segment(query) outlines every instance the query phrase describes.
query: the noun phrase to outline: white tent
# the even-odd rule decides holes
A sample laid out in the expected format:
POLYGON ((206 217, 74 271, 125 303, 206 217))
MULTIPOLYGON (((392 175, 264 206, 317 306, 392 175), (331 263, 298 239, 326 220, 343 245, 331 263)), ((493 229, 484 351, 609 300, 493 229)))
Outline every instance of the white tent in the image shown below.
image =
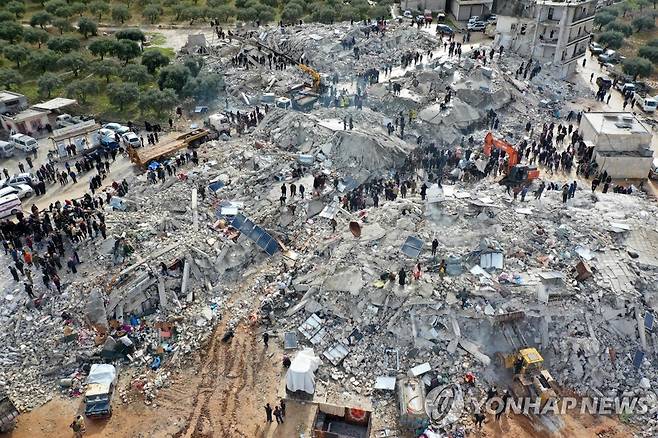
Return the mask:
POLYGON ((321 362, 320 358, 316 356, 311 348, 305 348, 296 355, 291 364, 286 375, 286 386, 289 391, 303 391, 309 394, 313 394, 315 390, 315 378, 314 373, 321 362))

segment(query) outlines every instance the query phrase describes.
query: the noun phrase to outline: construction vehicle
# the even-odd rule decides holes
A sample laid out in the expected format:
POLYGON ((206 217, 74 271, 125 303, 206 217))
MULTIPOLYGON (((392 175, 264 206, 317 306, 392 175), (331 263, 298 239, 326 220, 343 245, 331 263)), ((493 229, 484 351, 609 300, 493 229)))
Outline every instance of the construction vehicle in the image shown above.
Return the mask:
POLYGON ((270 52, 275 55, 276 55, 285 59, 289 62, 296 65, 303 72, 311 76, 312 80, 311 90, 316 93, 321 93, 322 83, 321 77, 320 73, 311 67, 294 59, 290 56, 279 52, 272 48, 263 44, 258 41, 255 41, 255 44, 260 48, 270 52))
POLYGON ((153 161, 167 158, 180 150, 186 148, 195 148, 214 137, 213 133, 205 129, 195 129, 179 136, 172 140, 163 142, 152 147, 136 149, 130 146, 128 148, 128 153, 132 162, 139 166, 146 167, 153 161))
POLYGON ((531 182, 539 177, 539 171, 536 167, 519 164, 520 160, 519 153, 513 145, 503 140, 495 139, 490 131, 485 137, 483 149, 484 155, 488 157, 491 156, 492 149, 496 148, 505 152, 507 156, 507 166, 504 172, 505 176, 499 183, 506 186, 523 186, 531 184, 531 182))
POLYGON ((539 398, 542 406, 549 400, 557 399, 557 384, 549 371, 544 368, 544 359, 536 348, 528 346, 522 331, 518 327, 516 323, 525 317, 525 313, 520 311, 501 314, 494 317, 495 325, 513 348, 513 353, 496 352, 496 359, 499 366, 512 370, 512 381, 510 387, 512 394, 518 398, 539 398))

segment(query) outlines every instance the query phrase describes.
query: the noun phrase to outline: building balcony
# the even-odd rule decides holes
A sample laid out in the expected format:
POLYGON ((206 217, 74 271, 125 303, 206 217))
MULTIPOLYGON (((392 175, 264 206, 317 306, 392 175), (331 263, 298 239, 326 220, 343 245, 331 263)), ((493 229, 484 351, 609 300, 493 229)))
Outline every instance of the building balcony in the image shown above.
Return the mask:
POLYGON ((541 18, 537 21, 541 24, 547 26, 559 26, 560 24, 560 19, 551 18, 545 17, 546 18, 541 18))
POLYGON ((580 35, 576 35, 570 38, 567 42, 566 46, 569 46, 579 42, 587 40, 591 37, 591 33, 584 33, 580 35))
POLYGON ((569 56, 562 60, 561 61, 562 65, 567 64, 572 62, 585 55, 586 51, 585 47, 582 50, 578 51, 573 55, 569 56))
POLYGON ((540 35, 539 39, 539 43, 540 45, 551 46, 557 46, 558 42, 558 38, 557 37, 551 38, 547 38, 540 35))
POLYGON ((589 11, 578 15, 574 17, 570 25, 572 26, 581 24, 594 19, 595 13, 594 9, 593 11, 589 11))

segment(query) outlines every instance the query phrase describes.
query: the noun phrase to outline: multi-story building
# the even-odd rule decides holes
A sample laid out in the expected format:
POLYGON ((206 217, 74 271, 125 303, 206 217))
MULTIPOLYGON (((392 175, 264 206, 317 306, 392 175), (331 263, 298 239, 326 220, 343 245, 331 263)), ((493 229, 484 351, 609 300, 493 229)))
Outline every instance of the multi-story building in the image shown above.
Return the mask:
POLYGON ((457 21, 467 21, 470 17, 477 16, 483 16, 491 13, 494 0, 450 0, 450 11, 457 21))
POLYGON ((653 161, 653 153, 651 146, 653 135, 650 128, 646 127, 633 113, 617 112, 585 112, 580 123, 580 130, 586 145, 594 148, 593 159, 599 166, 599 170, 605 170, 613 179, 646 179, 653 161))
POLYGON ((562 79, 575 72, 578 60, 585 54, 592 32, 594 16, 596 11, 596 0, 570 0, 566 1, 546 0, 536 0, 535 10, 536 24, 533 45, 533 58, 547 62, 551 62, 560 69, 562 79))
POLYGON ((433 12, 445 12, 446 8, 446 0, 405 0, 401 2, 402 10, 421 11, 430 10, 433 12))

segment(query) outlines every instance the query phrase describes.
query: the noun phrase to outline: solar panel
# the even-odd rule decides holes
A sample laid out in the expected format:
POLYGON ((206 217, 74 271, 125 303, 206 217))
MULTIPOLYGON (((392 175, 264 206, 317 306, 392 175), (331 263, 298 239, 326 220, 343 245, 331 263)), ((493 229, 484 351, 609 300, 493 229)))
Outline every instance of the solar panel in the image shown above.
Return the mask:
POLYGON ((244 235, 253 241, 271 256, 279 250, 279 246, 275 239, 262 228, 258 226, 241 214, 237 214, 231 222, 232 226, 237 229, 244 235))
POLYGON ((419 256, 423 246, 423 242, 418 238, 414 236, 409 236, 401 248, 401 251, 406 255, 413 258, 417 258, 419 256))
POLYGON ((277 244, 276 240, 272 239, 267 245, 264 249, 270 256, 274 255, 279 249, 278 242, 277 244))
POLYGON ((646 330, 650 332, 653 331, 653 327, 655 320, 655 318, 653 314, 649 312, 646 312, 644 318, 644 325, 646 330))
POLYGON ((641 350, 637 350, 634 355, 633 360, 633 364, 634 368, 638 369, 640 368, 644 358, 645 354, 645 352, 641 350))
POLYGON ((240 229, 247 219, 244 215, 240 214, 239 214, 235 216, 231 222, 231 224, 234 228, 239 229, 240 229))

